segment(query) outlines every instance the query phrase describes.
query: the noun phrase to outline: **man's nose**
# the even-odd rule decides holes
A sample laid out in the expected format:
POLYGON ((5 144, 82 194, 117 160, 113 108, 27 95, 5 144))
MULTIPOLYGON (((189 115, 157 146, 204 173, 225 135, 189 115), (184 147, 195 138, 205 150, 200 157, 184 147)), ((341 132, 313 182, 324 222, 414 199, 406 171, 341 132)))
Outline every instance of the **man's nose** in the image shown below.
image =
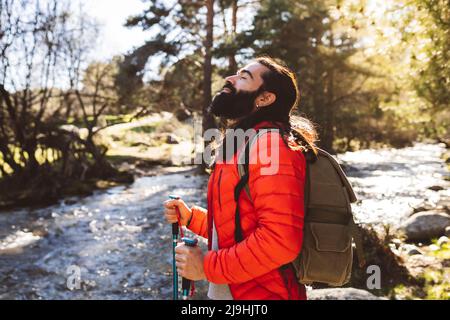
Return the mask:
POLYGON ((232 75, 227 77, 226 76, 225 81, 227 81, 233 84, 234 85, 235 83, 236 75, 232 75))

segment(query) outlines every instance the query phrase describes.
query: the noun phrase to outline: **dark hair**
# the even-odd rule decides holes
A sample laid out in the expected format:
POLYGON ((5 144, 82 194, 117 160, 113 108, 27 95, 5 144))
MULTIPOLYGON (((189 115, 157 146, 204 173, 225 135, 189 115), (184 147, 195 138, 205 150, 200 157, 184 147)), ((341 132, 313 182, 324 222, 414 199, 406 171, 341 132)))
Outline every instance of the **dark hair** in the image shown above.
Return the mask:
POLYGON ((268 71, 262 73, 261 76, 263 80, 262 91, 268 91, 276 95, 276 99, 271 105, 261 108, 235 125, 234 127, 238 127, 246 130, 258 123, 265 120, 273 122, 278 126, 285 142, 288 146, 288 140, 291 136, 298 146, 308 148, 317 154, 316 143, 318 136, 317 132, 311 121, 304 117, 296 116, 291 114, 298 106, 300 98, 300 94, 295 74, 286 66, 281 62, 267 56, 263 56, 255 59, 254 61, 266 67, 268 71))

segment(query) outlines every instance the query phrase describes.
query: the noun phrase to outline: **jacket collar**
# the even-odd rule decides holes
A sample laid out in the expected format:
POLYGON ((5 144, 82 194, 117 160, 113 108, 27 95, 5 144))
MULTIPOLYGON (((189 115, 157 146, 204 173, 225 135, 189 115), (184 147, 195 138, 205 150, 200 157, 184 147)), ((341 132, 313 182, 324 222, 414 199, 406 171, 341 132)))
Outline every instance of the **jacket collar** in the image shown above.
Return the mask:
POLYGON ((258 130, 256 129, 265 128, 278 128, 283 126, 284 125, 279 122, 264 120, 265 121, 258 122, 255 126, 254 124, 253 129, 258 130))

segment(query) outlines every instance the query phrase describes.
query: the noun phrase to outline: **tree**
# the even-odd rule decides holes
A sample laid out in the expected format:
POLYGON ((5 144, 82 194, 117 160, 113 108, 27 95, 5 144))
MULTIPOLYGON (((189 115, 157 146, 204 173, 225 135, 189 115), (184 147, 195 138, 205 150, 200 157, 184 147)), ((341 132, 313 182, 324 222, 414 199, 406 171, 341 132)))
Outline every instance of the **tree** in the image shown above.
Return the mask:
POLYGON ((40 135, 49 129, 45 119, 56 119, 56 115, 61 112, 57 106, 51 105, 52 100, 62 92, 55 87, 60 68, 67 57, 64 53, 66 48, 65 44, 77 41, 68 30, 72 30, 73 26, 69 14, 67 2, 48 1, 44 4, 38 1, 27 1, 1 0, 0 5, 1 33, 0 44, 0 67, 2 71, 0 77, 0 150, 4 161, 2 170, 3 174, 7 173, 6 165, 15 173, 27 172, 31 175, 35 174, 39 165, 36 154, 40 146, 40 135))
POLYGON ((226 57, 228 61, 228 67, 225 71, 225 74, 234 74, 238 68, 236 60, 236 55, 239 50, 236 40, 238 23, 238 10, 242 5, 242 1, 236 0, 219 0, 218 2, 220 10, 220 14, 222 21, 223 32, 222 39, 218 41, 217 46, 215 49, 215 56, 219 58, 226 57), (228 25, 227 18, 227 11, 231 11, 231 21, 228 25))
MULTIPOLYGON (((143 69, 147 61, 155 55, 161 52, 164 53, 164 57, 162 67, 166 66, 177 54, 179 60, 193 53, 201 51, 203 56, 202 103, 202 123, 203 131, 216 126, 213 116, 208 114, 206 110, 210 103, 212 97, 211 90, 212 59, 214 18, 214 0, 175 1, 171 3, 164 2, 157 0, 150 0, 149 7, 142 15, 131 17, 127 21, 126 25, 131 27, 138 26, 146 30, 150 29, 159 31, 157 36, 148 42, 142 47, 138 48, 125 58, 125 62, 131 56, 140 63, 133 63, 133 71, 129 75, 134 74, 142 79, 142 74, 139 74, 143 69)), ((127 72, 125 67, 122 72, 127 72)))
POLYGON ((412 31, 405 33, 410 37, 406 37, 405 41, 417 42, 421 42, 411 54, 411 69, 416 71, 417 76, 412 79, 414 89, 426 108, 422 107, 423 111, 425 111, 429 114, 429 118, 425 126, 426 132, 433 137, 443 141, 448 144, 450 140, 449 102, 450 100, 450 66, 448 62, 450 58, 450 2, 447 0, 414 0, 410 2, 412 7, 415 7, 415 17, 409 17, 405 22, 407 29, 412 31), (414 28, 414 24, 421 26, 414 28), (416 41, 411 41, 412 37, 416 41))
POLYGON ((202 124, 203 132, 211 128, 215 128, 216 126, 213 116, 206 111, 212 99, 211 87, 212 63, 213 36, 214 8, 214 0, 206 0, 207 15, 206 30, 206 36, 204 45, 205 51, 203 67, 203 113, 202 124))
POLYGON ((0 159, 1 187, 9 191, 1 194, 2 198, 15 196, 15 192, 28 192, 36 198, 42 197, 55 198, 63 186, 91 177, 109 178, 118 173, 108 163, 104 157, 106 149, 94 142, 95 134, 102 129, 99 125, 100 115, 107 109, 113 107, 117 100, 111 76, 114 71, 110 65, 94 64, 85 70, 89 51, 95 42, 97 27, 84 13, 75 14, 69 1, 31 1, 0 0, 0 101, 0 159), (75 119, 80 119, 87 132, 87 137, 81 136, 79 128, 67 125, 69 116, 75 119))
POLYGON ((244 48, 248 45, 253 49, 252 55, 269 55, 282 60, 297 73, 301 95, 301 100, 299 112, 304 112, 315 122, 319 124, 320 138, 320 146, 328 150, 332 150, 338 126, 337 115, 340 111, 341 106, 351 100, 355 101, 357 96, 364 96, 368 94, 362 87, 366 78, 372 75, 368 69, 350 63, 351 57, 358 51, 355 47, 356 40, 351 37, 342 26, 341 15, 333 16, 331 12, 340 11, 339 1, 321 1, 263 0, 254 20, 252 29, 241 33, 238 37, 240 46, 244 48))
POLYGON ((450 99, 450 66, 448 62, 450 58, 450 1, 446 0, 418 0, 414 2, 422 14, 422 23, 426 26, 423 30, 427 38, 432 40, 425 49, 429 59, 426 65, 419 71, 420 77, 416 79, 416 87, 419 95, 428 101, 431 105, 434 111, 440 111, 448 108, 450 99))

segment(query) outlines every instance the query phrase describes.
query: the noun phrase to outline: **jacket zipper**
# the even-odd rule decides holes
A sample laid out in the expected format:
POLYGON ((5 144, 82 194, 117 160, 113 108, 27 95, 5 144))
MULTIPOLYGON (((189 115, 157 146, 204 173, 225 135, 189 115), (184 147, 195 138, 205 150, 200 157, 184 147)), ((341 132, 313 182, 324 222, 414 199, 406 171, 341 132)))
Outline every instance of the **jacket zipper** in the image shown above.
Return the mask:
POLYGON ((222 167, 219 174, 218 183, 218 194, 219 206, 220 210, 222 209, 221 206, 221 194, 220 189, 221 181, 222 171, 222 167))
MULTIPOLYGON (((211 186, 212 190, 208 190, 208 195, 210 192, 211 198, 209 202, 208 200, 208 249, 211 249, 210 244, 211 246, 212 240, 212 224, 214 219, 213 206, 213 189, 214 185, 215 184, 211 183, 211 186)), ((212 175, 212 181, 213 183, 214 182, 216 173, 216 167, 215 164, 211 173, 212 175)))

